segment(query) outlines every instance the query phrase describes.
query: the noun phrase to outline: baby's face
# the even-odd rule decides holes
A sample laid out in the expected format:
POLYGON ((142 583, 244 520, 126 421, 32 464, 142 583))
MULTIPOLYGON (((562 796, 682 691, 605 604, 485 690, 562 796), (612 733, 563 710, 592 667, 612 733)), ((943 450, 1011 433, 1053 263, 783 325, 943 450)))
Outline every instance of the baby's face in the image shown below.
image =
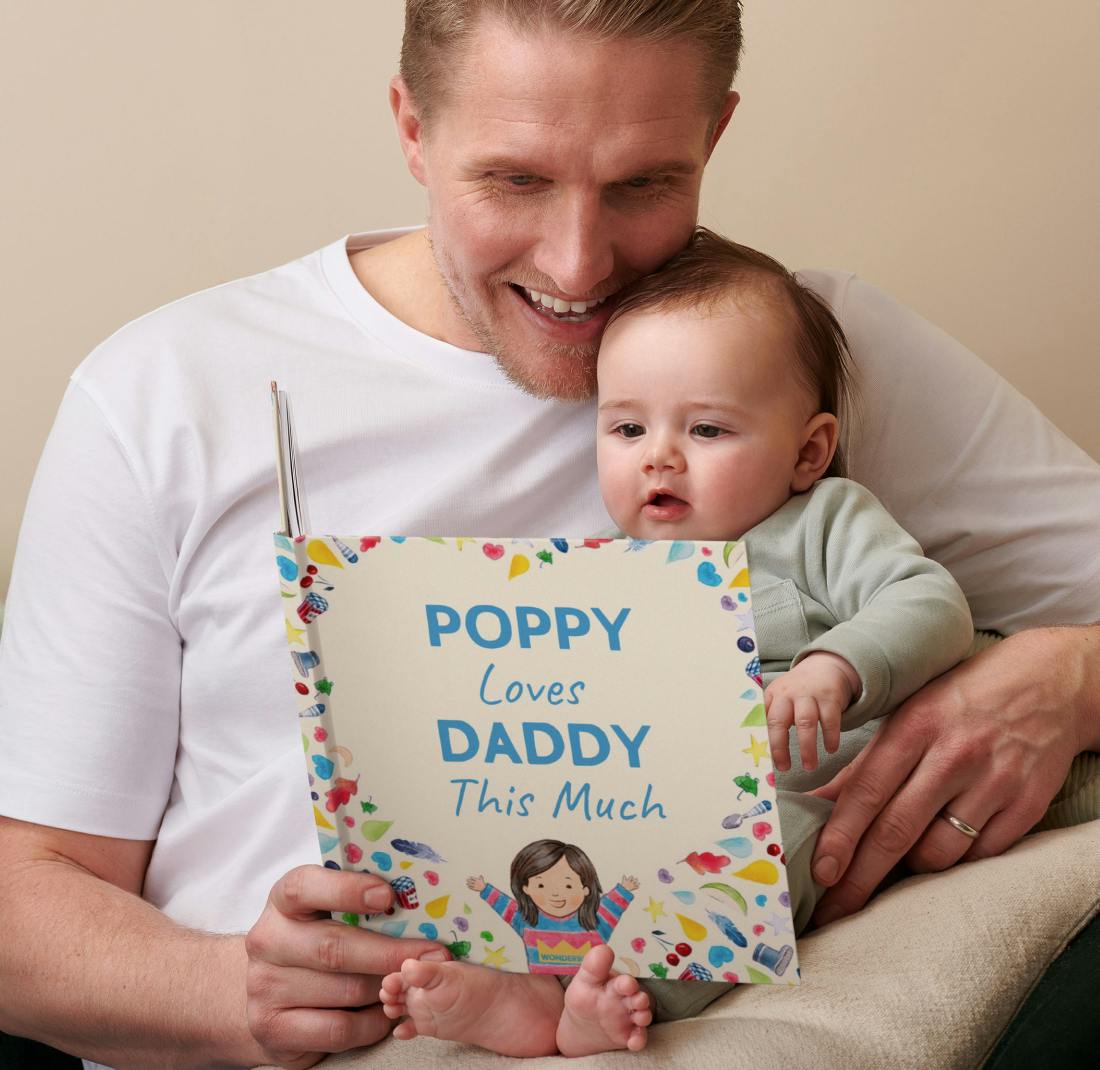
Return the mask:
POLYGON ((790 331, 783 319, 765 308, 748 313, 731 305, 710 311, 684 310, 626 315, 605 333, 599 355, 598 465, 601 491, 612 519, 631 537, 649 539, 736 539, 788 501, 806 426, 816 407, 795 376, 790 331))
POLYGON ((580 908, 590 891, 571 868, 563 855, 555 865, 530 879, 523 889, 541 911, 551 917, 566 917, 576 912, 580 908))

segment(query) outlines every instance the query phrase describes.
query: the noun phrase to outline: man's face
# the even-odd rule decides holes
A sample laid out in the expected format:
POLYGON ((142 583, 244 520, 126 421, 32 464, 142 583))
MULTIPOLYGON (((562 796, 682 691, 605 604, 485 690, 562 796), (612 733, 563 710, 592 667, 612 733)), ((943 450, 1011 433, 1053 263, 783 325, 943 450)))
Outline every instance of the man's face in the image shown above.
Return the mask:
MULTIPOLYGON (((729 114, 718 119, 701 99, 701 60, 692 44, 655 45, 633 40, 593 41, 559 30, 528 37, 487 18, 474 35, 450 80, 447 99, 412 139, 401 131, 411 170, 426 186, 429 198, 429 234, 436 265, 451 298, 436 329, 447 342, 492 353, 515 384, 537 396, 580 400, 594 393, 597 344, 617 293, 629 282, 659 266, 686 244, 695 224, 703 166, 729 114)), ((402 126, 399 80, 393 102, 402 126)))

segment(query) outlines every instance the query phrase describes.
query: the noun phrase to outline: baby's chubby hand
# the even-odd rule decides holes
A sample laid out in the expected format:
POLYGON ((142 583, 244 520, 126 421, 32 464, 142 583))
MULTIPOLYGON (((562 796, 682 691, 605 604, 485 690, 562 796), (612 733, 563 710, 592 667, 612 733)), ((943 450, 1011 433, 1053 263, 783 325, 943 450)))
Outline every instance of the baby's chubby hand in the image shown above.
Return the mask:
POLYGON ((635 876, 628 875, 624 875, 620 882, 624 888, 632 892, 637 891, 640 886, 640 883, 635 876))
POLYGON ((833 753, 839 748, 841 715, 862 689, 859 676, 847 660, 830 652, 818 651, 811 654, 768 686, 764 695, 770 748, 776 770, 790 770, 789 730, 792 723, 796 726, 802 767, 809 772, 817 768, 817 728, 820 723, 826 752, 833 753))

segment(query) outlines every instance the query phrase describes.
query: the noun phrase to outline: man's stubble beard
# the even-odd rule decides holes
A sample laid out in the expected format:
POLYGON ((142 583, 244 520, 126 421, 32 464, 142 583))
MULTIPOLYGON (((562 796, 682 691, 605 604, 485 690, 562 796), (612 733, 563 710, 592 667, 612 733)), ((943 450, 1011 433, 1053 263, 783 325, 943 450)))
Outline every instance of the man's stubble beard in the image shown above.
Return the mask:
MULTIPOLYGON (((472 314, 469 301, 463 301, 464 292, 458 281, 459 274, 445 253, 436 247, 428 229, 427 238, 437 270, 458 315, 475 336, 484 352, 492 356, 507 379, 520 390, 538 399, 576 402, 588 400, 595 396, 597 385, 596 369, 598 346, 568 346, 545 342, 534 343, 533 350, 535 361, 526 363, 516 359, 508 343, 495 334, 488 323, 472 314)), ((507 282, 490 280, 488 288, 509 286, 507 282)))

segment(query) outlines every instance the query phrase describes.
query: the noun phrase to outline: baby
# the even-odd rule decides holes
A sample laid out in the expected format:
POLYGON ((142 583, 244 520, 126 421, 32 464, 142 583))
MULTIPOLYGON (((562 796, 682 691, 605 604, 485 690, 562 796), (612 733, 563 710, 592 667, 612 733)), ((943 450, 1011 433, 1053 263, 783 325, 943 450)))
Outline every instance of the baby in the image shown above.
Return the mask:
MULTIPOLYGON (((625 296, 608 323, 600 348, 597 457, 601 492, 617 527, 634 539, 746 540, 753 612, 763 675, 770 747, 777 770, 791 770, 790 735, 794 727, 802 769, 817 768, 819 729, 826 752, 837 752, 841 732, 883 715, 966 655, 974 636, 964 595, 944 568, 930 561, 867 490, 844 477, 840 419, 851 391, 846 340, 830 309, 773 259, 698 228, 688 249, 625 296)), ((423 1034, 461 1040, 509 1055, 582 1054, 644 1047, 649 1022, 690 1017, 729 989, 729 985, 643 980, 612 974, 613 952, 597 945, 564 990, 554 977, 499 973, 465 963, 409 961, 382 982, 382 1000, 389 1017, 409 1016, 393 1033, 401 1039, 423 1034)), ((805 928, 821 891, 808 874, 814 846, 832 804, 816 797, 780 789, 778 805, 796 932, 805 928)), ((584 884, 566 862, 562 878, 584 884)))

